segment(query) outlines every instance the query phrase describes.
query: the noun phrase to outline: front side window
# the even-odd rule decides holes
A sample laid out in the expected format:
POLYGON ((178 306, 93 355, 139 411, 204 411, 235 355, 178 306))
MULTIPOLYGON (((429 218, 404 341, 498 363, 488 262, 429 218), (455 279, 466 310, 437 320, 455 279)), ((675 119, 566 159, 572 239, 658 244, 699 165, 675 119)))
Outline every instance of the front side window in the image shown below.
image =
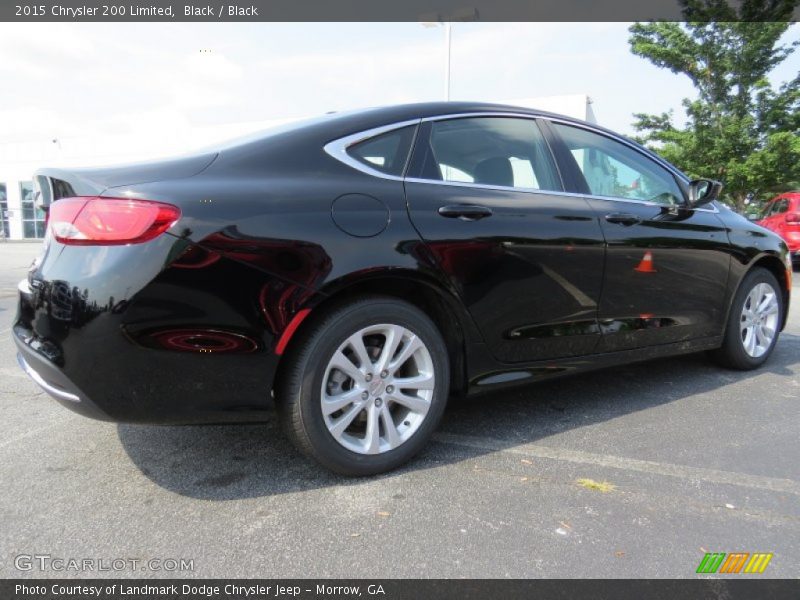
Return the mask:
POLYGON ((552 127, 556 130, 574 158, 592 195, 652 202, 667 205, 678 205, 684 202, 682 192, 671 173, 649 158, 626 145, 605 136, 579 128, 553 122, 552 127))
POLYGON ((436 121, 432 123, 422 178, 427 179, 525 189, 561 191, 562 185, 548 147, 535 121, 528 119, 501 117, 475 117, 436 121))
POLYGON ((380 172, 396 176, 402 176, 414 136, 416 125, 412 125, 381 134, 352 145, 346 150, 349 155, 365 165, 380 172))

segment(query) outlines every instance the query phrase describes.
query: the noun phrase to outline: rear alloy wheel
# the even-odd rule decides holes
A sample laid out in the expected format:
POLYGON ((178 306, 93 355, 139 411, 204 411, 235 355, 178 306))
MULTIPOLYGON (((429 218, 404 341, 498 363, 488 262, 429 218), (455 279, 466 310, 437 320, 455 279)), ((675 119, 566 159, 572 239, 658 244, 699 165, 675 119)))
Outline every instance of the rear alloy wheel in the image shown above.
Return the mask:
POLYGON ((424 446, 440 421, 447 398, 449 379, 448 354, 440 334, 428 317, 411 304, 388 298, 369 298, 340 307, 323 317, 299 343, 298 350, 289 357, 292 362, 279 390, 278 406, 287 433, 300 449, 334 471, 349 475, 368 475, 390 470, 409 460, 424 446))
POLYGON ((767 360, 773 349, 777 340, 782 320, 783 300, 777 281, 772 273, 762 268, 756 268, 746 275, 737 292, 730 310, 723 346, 712 354, 716 360, 725 366, 745 370, 757 368, 767 360))

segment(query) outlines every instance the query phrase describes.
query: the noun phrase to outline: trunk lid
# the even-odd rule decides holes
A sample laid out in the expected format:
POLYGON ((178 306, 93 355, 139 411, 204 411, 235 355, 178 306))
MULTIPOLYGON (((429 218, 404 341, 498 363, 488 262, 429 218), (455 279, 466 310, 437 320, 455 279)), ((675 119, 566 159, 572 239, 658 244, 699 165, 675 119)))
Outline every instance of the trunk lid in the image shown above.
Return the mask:
POLYGON ((52 201, 71 196, 91 196, 100 194, 109 188, 115 187, 191 177, 205 170, 218 156, 217 152, 207 153, 166 160, 96 168, 78 168, 74 169, 46 168, 39 169, 34 176, 36 202, 42 207, 47 207, 52 201))

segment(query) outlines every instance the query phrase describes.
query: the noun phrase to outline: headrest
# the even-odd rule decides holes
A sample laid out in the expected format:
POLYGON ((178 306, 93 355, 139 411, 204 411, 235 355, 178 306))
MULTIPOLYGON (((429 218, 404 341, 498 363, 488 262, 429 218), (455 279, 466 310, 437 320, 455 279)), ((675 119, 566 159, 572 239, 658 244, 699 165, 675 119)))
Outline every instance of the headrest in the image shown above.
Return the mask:
POLYGON ((513 187, 514 178, 512 166, 509 159, 505 157, 494 157, 482 161, 476 165, 474 175, 475 183, 500 186, 513 187))

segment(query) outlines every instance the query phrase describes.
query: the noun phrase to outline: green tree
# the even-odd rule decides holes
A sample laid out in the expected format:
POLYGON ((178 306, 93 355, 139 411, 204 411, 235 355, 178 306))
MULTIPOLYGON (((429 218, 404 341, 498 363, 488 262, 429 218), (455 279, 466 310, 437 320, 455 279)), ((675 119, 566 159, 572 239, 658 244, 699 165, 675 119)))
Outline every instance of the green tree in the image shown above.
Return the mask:
POLYGON ((780 39, 791 25, 788 21, 800 0, 743 0, 737 12, 723 0, 681 0, 687 23, 663 22, 636 23, 629 28, 631 51, 658 66, 688 77, 697 91, 697 98, 682 101, 688 118, 684 127, 674 125, 672 111, 658 115, 634 114, 638 140, 654 149, 692 176, 716 178, 725 184, 726 199, 741 212, 748 195, 759 197, 796 186, 800 179, 800 75, 774 88, 767 77, 774 67, 788 58, 800 43, 781 44, 780 39))

